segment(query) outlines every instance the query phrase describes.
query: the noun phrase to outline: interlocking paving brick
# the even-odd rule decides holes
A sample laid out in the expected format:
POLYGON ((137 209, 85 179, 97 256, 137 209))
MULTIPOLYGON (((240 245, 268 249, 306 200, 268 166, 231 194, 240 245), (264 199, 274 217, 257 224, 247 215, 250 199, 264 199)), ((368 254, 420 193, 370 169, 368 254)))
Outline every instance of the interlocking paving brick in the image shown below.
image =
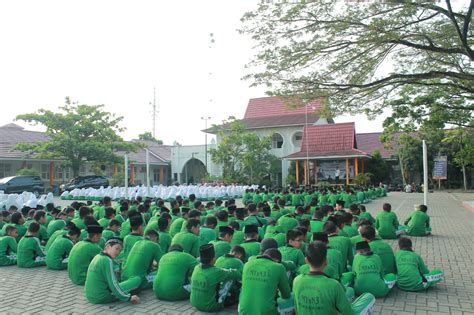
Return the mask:
MULTIPOLYGON (((385 298, 377 299, 373 314, 474 314, 474 270, 471 265, 474 260, 474 242, 472 242, 472 231, 474 231, 474 214, 461 206, 461 200, 474 200, 474 194, 453 194, 440 192, 429 194, 429 211, 434 235, 427 237, 412 237, 414 248, 424 259, 429 268, 441 268, 445 273, 445 281, 424 292, 404 292, 396 288, 385 298)), ((87 302, 83 294, 83 287, 74 285, 69 281, 66 271, 52 271, 45 268, 29 269, 20 269, 14 266, 0 268, 0 314, 141 314, 206 314, 193 308, 188 301, 170 302, 157 300, 151 290, 140 293, 142 303, 137 305, 121 302, 105 305, 94 305, 87 302)), ((376 200, 366 205, 369 212, 375 216, 380 210, 384 202, 389 202, 402 223, 415 204, 423 202, 423 194, 390 193, 388 197, 376 200)), ((231 307, 217 314, 224 315, 237 313, 237 307, 231 307)), ((388 241, 396 250, 396 240, 388 241)))

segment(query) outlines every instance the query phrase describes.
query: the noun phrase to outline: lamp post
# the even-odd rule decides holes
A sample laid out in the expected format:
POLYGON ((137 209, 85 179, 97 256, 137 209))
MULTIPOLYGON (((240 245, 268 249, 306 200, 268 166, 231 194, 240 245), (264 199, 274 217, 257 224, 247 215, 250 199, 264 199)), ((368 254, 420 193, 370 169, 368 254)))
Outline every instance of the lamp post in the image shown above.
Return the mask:
POLYGON ((201 117, 201 119, 205 121, 205 160, 206 176, 208 173, 208 152, 207 143, 208 145, 207 136, 207 122, 212 118, 210 117, 201 117))

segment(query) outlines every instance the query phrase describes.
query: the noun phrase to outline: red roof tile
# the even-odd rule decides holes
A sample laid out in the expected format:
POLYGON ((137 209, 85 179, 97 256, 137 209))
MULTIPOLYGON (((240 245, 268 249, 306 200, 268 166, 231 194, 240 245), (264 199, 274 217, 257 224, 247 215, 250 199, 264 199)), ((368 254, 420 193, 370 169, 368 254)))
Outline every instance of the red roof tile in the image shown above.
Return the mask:
POLYGON ((391 158, 396 154, 394 149, 386 149, 380 139, 381 132, 376 132, 374 133, 365 133, 357 134, 356 136, 358 148, 368 153, 372 154, 376 149, 380 151, 382 158, 386 159, 391 158))
MULTIPOLYGON (((272 117, 286 115, 294 115, 299 114, 304 116, 306 113, 306 109, 303 105, 295 108, 285 106, 284 102, 279 98, 275 96, 271 97, 266 97, 250 99, 244 116, 244 120, 249 118, 266 117, 272 117)), ((315 109, 319 109, 323 106, 321 100, 316 100, 311 102, 306 105, 308 113, 314 112, 315 109)))
POLYGON ((313 157, 330 157, 339 156, 343 157, 348 156, 355 156, 368 155, 368 153, 361 150, 357 149, 357 144, 355 140, 355 127, 354 123, 340 123, 338 124, 331 124, 311 126, 306 126, 303 130, 303 139, 300 151, 286 157, 286 158, 313 157))

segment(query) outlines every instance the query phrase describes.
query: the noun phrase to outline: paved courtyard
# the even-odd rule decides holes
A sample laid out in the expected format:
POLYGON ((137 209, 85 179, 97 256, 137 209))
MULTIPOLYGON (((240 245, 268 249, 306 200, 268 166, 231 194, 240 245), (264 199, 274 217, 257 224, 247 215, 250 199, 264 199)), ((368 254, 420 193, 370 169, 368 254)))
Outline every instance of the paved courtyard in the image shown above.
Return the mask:
MULTIPOLYGON (((433 230, 432 237, 413 238, 415 250, 420 253, 429 268, 437 267, 445 271, 445 281, 425 292, 415 293, 406 293, 395 288, 386 298, 377 300, 374 314, 474 314, 474 213, 462 207, 461 200, 474 199, 474 195, 441 193, 429 194, 429 209, 433 230)), ((45 268, 21 270, 14 266, 0 268, 0 314, 52 313, 73 314, 111 313, 142 314, 150 313, 169 314, 200 314, 187 301, 176 303, 158 301, 150 290, 141 294, 142 303, 134 306, 127 303, 118 302, 110 305, 91 305, 83 297, 82 288, 71 284, 65 271, 50 271, 45 268)), ((383 202, 390 202, 400 221, 404 220, 414 204, 422 202, 423 194, 392 193, 388 197, 378 200, 367 205, 368 210, 374 215, 378 212, 383 202)), ((235 314, 237 308, 233 308, 218 314, 235 314)))

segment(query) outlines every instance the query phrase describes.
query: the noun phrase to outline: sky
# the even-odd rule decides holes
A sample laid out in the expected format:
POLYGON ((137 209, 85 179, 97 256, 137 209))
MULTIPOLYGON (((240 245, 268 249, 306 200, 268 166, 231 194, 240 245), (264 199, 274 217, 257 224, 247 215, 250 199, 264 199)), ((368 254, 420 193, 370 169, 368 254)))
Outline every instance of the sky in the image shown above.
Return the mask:
MULTIPOLYGON (((137 138, 139 134, 152 130, 152 114, 153 90, 156 86, 156 103, 159 109, 156 125, 156 137, 163 140, 165 144, 172 144, 176 141, 183 145, 204 144, 205 135, 201 131, 206 124, 200 117, 211 117, 207 124, 215 124, 232 115, 238 118, 243 117, 249 99, 265 96, 265 87, 249 88, 251 82, 240 80, 247 73, 244 67, 254 53, 255 42, 237 32, 242 14, 257 7, 258 0, 225 1, 221 0, 181 1, 144 0, 136 1, 107 0, 95 1, 85 0, 35 1, 0 1, 0 126, 13 122, 18 114, 34 112, 41 108, 57 111, 67 96, 78 103, 93 105, 103 104, 106 110, 124 117, 122 125, 127 129, 121 134, 126 141, 137 138), (211 32, 216 43, 210 45, 211 32)), ((355 121, 357 133, 381 131, 382 118, 370 121, 358 115, 334 118, 336 122, 355 121)), ((39 126, 31 126, 21 120, 14 122, 30 130, 45 130, 39 126)))

